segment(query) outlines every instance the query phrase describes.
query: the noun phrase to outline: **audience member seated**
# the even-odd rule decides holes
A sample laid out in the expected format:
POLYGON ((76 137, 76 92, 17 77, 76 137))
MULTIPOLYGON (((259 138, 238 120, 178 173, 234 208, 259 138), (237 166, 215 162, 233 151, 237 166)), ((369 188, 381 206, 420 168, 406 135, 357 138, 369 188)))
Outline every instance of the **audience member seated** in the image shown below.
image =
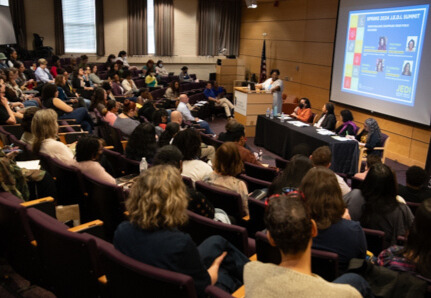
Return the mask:
POLYGON ((127 60, 127 55, 126 51, 122 50, 123 51, 120 51, 116 59, 116 62, 121 62, 123 66, 124 67, 130 70, 134 69, 138 69, 137 68, 136 66, 130 66, 127 60))
POLYGON ((50 84, 46 84, 42 90, 42 95, 41 99, 44 107, 48 109, 53 109, 57 114, 59 119, 75 119, 77 123, 81 125, 84 130, 91 133, 93 128, 93 124, 92 120, 87 111, 85 107, 81 107, 74 109, 70 106, 58 98, 58 91, 56 85, 50 84))
POLYGON ((47 68, 47 61, 43 58, 42 58, 38 60, 38 65, 39 65, 35 72, 35 77, 37 82, 46 83, 54 83, 54 81, 53 76, 52 76, 47 68))
POLYGON ((121 66, 120 67, 121 62, 118 62, 118 61, 114 63, 109 67, 108 73, 107 71, 107 76, 112 79, 113 75, 117 74, 120 78, 120 74, 122 73, 121 66), (120 71, 121 69, 121 73, 120 71))
POLYGON ((361 179, 359 180, 364 180, 366 177, 368 172, 372 165, 377 164, 381 164, 382 162, 381 158, 377 155, 371 154, 372 155, 367 155, 365 170, 364 172, 359 172, 354 175, 354 178, 361 179))
POLYGON ((361 190, 355 189, 345 196, 344 198, 352 220, 360 220, 362 227, 378 230, 385 232, 385 240, 384 238, 385 247, 395 244, 398 236, 404 236, 410 227, 414 217, 408 206, 404 203, 397 201, 396 180, 395 175, 389 167, 383 164, 374 164, 370 169, 364 181, 363 181, 361 190))
POLYGON ((204 94, 207 99, 208 100, 214 102, 215 106, 218 107, 223 107, 225 112, 226 117, 229 118, 233 117, 232 112, 235 106, 226 98, 222 97, 223 93, 217 94, 215 93, 217 93, 212 87, 212 86, 211 82, 208 82, 204 91, 204 94))
POLYGON ((102 85, 104 82, 104 80, 101 80, 98 74, 98 66, 96 64, 92 64, 91 66, 90 64, 91 73, 89 74, 89 78, 92 83, 98 86, 102 86, 102 85))
POLYGON ((118 105, 116 101, 114 100, 109 100, 106 107, 107 109, 107 113, 105 114, 103 119, 108 122, 111 126, 113 126, 117 118, 118 110, 118 105))
POLYGON ((378 147, 382 146, 381 139, 381 132, 378 124, 376 120, 372 118, 369 118, 365 120, 364 124, 364 128, 361 133, 356 136, 356 140, 358 140, 360 146, 363 146, 367 148, 367 152, 366 150, 367 155, 370 154, 376 154, 380 156, 382 155, 382 152, 378 151, 373 151, 374 147, 378 147))
POLYGON ((86 56, 85 54, 80 56, 80 62, 78 66, 79 68, 83 68, 85 70, 87 68, 88 64, 88 59, 89 59, 87 55, 86 56))
POLYGON ((190 121, 198 123, 205 131, 205 134, 215 135, 215 134, 211 129, 208 123, 205 121, 197 117, 193 117, 187 105, 189 101, 189 97, 185 94, 181 94, 179 98, 180 99, 180 103, 178 104, 177 111, 181 112, 181 113, 183 117, 186 121, 190 121))
POLYGON ((179 75, 179 79, 180 83, 187 82, 193 82, 193 79, 189 76, 188 72, 188 68, 187 66, 183 66, 179 75))
POLYGON ((429 230, 431 223, 431 199, 427 199, 421 203, 415 214, 415 219, 409 231, 404 247, 395 245, 381 252, 378 257, 377 264, 393 270, 404 272, 408 272, 419 278, 428 282, 428 285, 431 285, 431 240, 429 230))
POLYGON ((91 81, 90 76, 91 72, 91 68, 88 64, 84 69, 83 67, 84 71, 83 78, 86 86, 89 86, 94 88, 98 86, 96 85, 91 81))
POLYGON ((39 106, 39 103, 37 99, 33 99, 33 95, 32 94, 28 95, 25 95, 18 84, 17 84, 16 80, 18 77, 18 69, 14 68, 10 68, 5 70, 6 80, 5 85, 6 83, 6 87, 10 90, 14 92, 9 95, 11 95, 10 102, 18 102, 23 103, 24 107, 35 106, 39 106))
POLYGON ((244 275, 245 291, 250 298, 259 297, 267 297, 271 298, 282 297, 363 297, 372 297, 367 283, 361 276, 351 273, 343 275, 331 283, 311 272, 311 248, 313 239, 318 233, 318 228, 315 221, 311 218, 307 209, 300 196, 296 193, 285 196, 274 197, 269 200, 264 219, 267 227, 267 236, 270 244, 280 250, 281 256, 281 262, 278 266, 270 263, 262 263, 258 261, 250 262, 244 267, 244 275), (351 286, 357 287, 361 294, 356 290, 351 286), (350 281, 352 286, 348 285, 346 281, 350 281))
POLYGON ((281 194, 290 192, 298 189, 300 185, 303 178, 312 167, 313 169, 313 164, 309 158, 303 155, 297 154, 292 157, 286 167, 281 174, 276 177, 268 189, 268 196, 275 194, 281 194))
POLYGON ((19 61, 17 61, 14 67, 18 69, 18 77, 16 80, 17 83, 21 89, 25 91, 26 90, 33 89, 34 85, 35 85, 35 81, 30 77, 26 74, 26 70, 24 65, 23 62, 19 61))
POLYGON ((130 71, 129 70, 125 70, 122 75, 123 77, 121 84, 124 90, 124 95, 128 96, 132 96, 137 93, 139 93, 139 89, 137 87, 135 83, 132 79, 132 75, 130 71))
MULTIPOLYGON (((332 153, 329 147, 327 146, 321 146, 313 151, 312 155, 310 157, 315 167, 320 166, 321 166, 325 167, 329 169, 331 165, 332 157, 332 153)), ((338 175, 335 172, 335 176, 338 182, 343 196, 350 192, 351 188, 347 185, 343 178, 338 175)))
POLYGON ((116 56, 114 54, 110 54, 107 58, 106 63, 105 61, 104 65, 107 71, 109 71, 111 67, 111 65, 115 63, 116 59, 116 56))
POLYGON ((323 128, 331 131, 335 130, 336 122, 336 118, 334 114, 334 105, 331 103, 327 103, 323 105, 322 109, 322 113, 319 118, 314 125, 315 127, 319 128, 323 128))
POLYGON ((12 68, 16 62, 18 58, 18 54, 16 50, 12 47, 10 47, 9 50, 7 64, 9 68, 12 68))
POLYGON ((221 132, 218 136, 218 140, 225 142, 228 141, 233 141, 235 134, 235 129, 242 129, 237 125, 239 124, 237 120, 233 118, 230 119, 229 118, 225 125, 225 132, 221 132))
POLYGON ((126 136, 130 136, 134 130, 140 123, 139 121, 135 119, 136 115, 136 103, 127 99, 125 99, 123 105, 123 110, 121 114, 120 113, 114 123, 113 127, 117 128, 126 136))
POLYGON ((137 260, 150 265, 188 275, 193 278, 198 297, 206 297, 204 290, 210 284, 215 285, 230 293, 234 292, 242 283, 243 266, 248 262, 247 258, 225 239, 219 236, 211 236, 197 247, 189 235, 182 233, 176 228, 186 223, 188 199, 185 186, 177 169, 171 166, 154 166, 145 171, 145 175, 141 175, 133 186, 129 197, 126 203, 126 208, 129 213, 129 221, 121 223, 114 234, 114 246, 123 253, 137 260))
POLYGON ((152 118, 154 113, 157 109, 156 104, 150 92, 144 90, 141 94, 141 98, 144 102, 143 106, 139 109, 138 113, 139 117, 145 117, 146 122, 147 121, 152 121, 152 118))
POLYGON ((21 114, 13 112, 11 108, 13 108, 16 104, 21 106, 24 107, 21 103, 9 103, 7 98, 6 97, 6 87, 4 83, 3 79, 0 78, 0 96, 1 100, 0 109, 0 125, 12 125, 17 123, 17 117, 20 117, 16 114, 21 114))
POLYGON ((156 87, 158 86, 158 82, 156 76, 155 77, 155 72, 150 72, 146 74, 145 78, 145 82, 148 88, 149 87, 156 87))
POLYGON ((301 98, 298 107, 297 106, 291 116, 301 121, 306 122, 311 122, 313 114, 311 110, 311 104, 308 98, 301 98))
POLYGON ((151 164, 155 155, 157 150, 155 127, 150 123, 142 123, 135 128, 129 138, 125 152, 126 158, 134 160, 141 161, 144 156, 150 165, 151 164))
POLYGON ((143 76, 146 77, 150 72, 156 73, 156 68, 152 59, 149 59, 146 63, 142 68, 143 76))
POLYGON ((344 137, 348 135, 353 136, 355 136, 359 129, 353 121, 353 116, 350 110, 342 110, 340 113, 342 123, 335 131, 337 134, 344 137))
POLYGON ((73 76, 72 83, 72 87, 80 94, 85 98, 90 99, 88 98, 92 98, 94 87, 91 86, 89 82, 84 79, 84 69, 82 68, 77 68, 74 73, 73 76))
POLYGON ((54 79, 58 75, 58 71, 63 68, 61 66, 61 61, 59 56, 55 55, 53 57, 52 55, 51 61, 53 66, 50 68, 50 72, 54 79))
POLYGON ((339 269, 344 272, 347 269, 349 262, 352 258, 365 258, 367 246, 365 235, 359 222, 350 220, 346 213, 345 205, 337 179, 332 171, 324 167, 315 167, 308 172, 303 179, 300 188, 304 195, 312 217, 316 222, 318 230, 318 235, 314 238, 312 247, 316 249, 338 253, 339 269))
POLYGON ((159 138, 160 136, 166 127, 166 125, 168 121, 169 114, 168 113, 164 108, 161 108, 154 111, 152 119, 152 121, 156 129, 156 133, 159 138))
POLYGON ((79 98, 80 96, 78 93, 74 91, 74 88, 73 88, 69 78, 70 77, 68 72, 63 70, 59 70, 58 73, 58 75, 63 75, 65 79, 65 85, 61 88, 63 88, 68 98, 79 98))
POLYGON ((168 72, 165 68, 163 64, 163 62, 162 60, 158 60, 156 64, 155 71, 156 69, 156 73, 159 77, 168 76, 169 73, 168 72))
POLYGON ((243 164, 236 145, 232 141, 224 143, 217 149, 214 160, 214 170, 206 181, 216 186, 224 188, 235 192, 241 195, 243 205, 243 209, 247 216, 249 214, 248 205, 248 191, 247 186, 244 181, 234 178, 243 171, 243 164))
POLYGON ((180 93, 180 85, 178 81, 171 81, 169 84, 169 85, 165 92, 164 97, 173 102, 175 102, 179 99, 180 93))
POLYGON ((73 76, 74 72, 77 68, 78 67, 76 58, 71 56, 69 65, 65 67, 65 69, 70 75, 71 79, 73 79, 73 76))
POLYGON ((57 114, 53 109, 44 109, 36 112, 32 120, 31 129, 34 139, 32 147, 33 152, 37 154, 41 152, 48 155, 53 158, 55 158, 68 165, 74 165, 76 162, 73 154, 70 148, 61 142, 56 140, 58 131, 57 114))
POLYGON ((24 115, 22 121, 21 126, 23 130, 23 133, 20 139, 23 142, 30 145, 32 144, 34 140, 34 136, 31 131, 31 126, 33 118, 36 112, 40 110, 40 108, 36 107, 28 107, 24 113, 24 115))
POLYGON ((206 179, 213 172, 211 166, 199 159, 201 152, 201 141, 199 133, 195 129, 189 128, 179 132, 175 136, 172 144, 178 147, 183 155, 184 159, 182 166, 182 175, 190 178, 194 181, 201 181, 206 179))
POLYGON ((246 140, 245 133, 245 129, 243 125, 239 123, 237 123, 237 125, 233 131, 232 130, 233 135, 232 140, 237 146, 240 155, 243 162, 247 162, 262 166, 262 164, 258 161, 256 157, 249 149, 245 148, 246 140))
POLYGON ((104 88, 99 87, 95 89, 95 90, 92 98, 90 107, 90 111, 92 111, 95 109, 97 109, 99 113, 103 116, 107 113, 107 93, 104 88))
POLYGON ((173 139, 175 136, 180 130, 180 126, 178 123, 174 122, 171 122, 166 125, 166 129, 164 130, 159 138, 158 142, 158 146, 161 148, 172 143, 173 139))
POLYGON ((0 69, 5 69, 9 68, 9 65, 7 63, 7 58, 5 54, 1 52, 0 55, 0 69))
POLYGON ((65 102, 72 103, 74 107, 79 108, 77 107, 82 107, 87 108, 87 104, 89 106, 91 102, 90 100, 85 99, 81 97, 76 97, 77 94, 73 94, 73 92, 66 92, 69 88, 66 77, 62 74, 58 74, 55 79, 55 85, 57 86, 58 94, 58 98, 65 102), (72 95, 70 98, 68 94, 72 95))
POLYGON ((406 186, 398 184, 398 195, 399 195, 408 202, 419 203, 423 202, 426 198, 431 198, 431 190, 427 186, 429 178, 425 170, 420 167, 416 166, 410 166, 406 172, 406 186))
MULTIPOLYGON (((213 219, 215 219, 215 214, 217 213, 214 207, 211 202, 207 200, 203 194, 197 191, 192 187, 187 187, 187 189, 189 200, 188 206, 187 208, 197 214, 213 219)), ((181 171, 182 167, 183 156, 180 150, 176 146, 172 145, 167 145, 159 149, 154 159, 153 166, 160 165, 169 165, 174 167, 181 171)))
POLYGON ((103 148, 101 140, 94 136, 82 136, 78 141, 76 147, 76 156, 75 156, 77 163, 74 165, 78 168, 84 173, 89 176, 94 177, 106 183, 112 184, 116 184, 116 180, 111 176, 99 162, 101 155, 103 152, 103 148))

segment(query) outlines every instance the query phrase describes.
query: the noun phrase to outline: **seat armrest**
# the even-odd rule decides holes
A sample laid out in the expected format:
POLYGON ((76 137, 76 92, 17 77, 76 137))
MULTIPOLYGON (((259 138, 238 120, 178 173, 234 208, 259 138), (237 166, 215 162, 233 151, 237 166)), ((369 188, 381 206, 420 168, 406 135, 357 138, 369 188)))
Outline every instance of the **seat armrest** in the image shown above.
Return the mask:
POLYGON ((44 198, 38 199, 21 203, 19 204, 22 206, 27 208, 34 207, 39 204, 50 202, 54 202, 54 198, 50 197, 46 197, 44 198))
POLYGON ((104 223, 100 220, 96 220, 70 228, 68 230, 72 232, 79 233, 83 232, 87 232, 87 230, 91 229, 98 226, 102 226, 103 224, 104 223))

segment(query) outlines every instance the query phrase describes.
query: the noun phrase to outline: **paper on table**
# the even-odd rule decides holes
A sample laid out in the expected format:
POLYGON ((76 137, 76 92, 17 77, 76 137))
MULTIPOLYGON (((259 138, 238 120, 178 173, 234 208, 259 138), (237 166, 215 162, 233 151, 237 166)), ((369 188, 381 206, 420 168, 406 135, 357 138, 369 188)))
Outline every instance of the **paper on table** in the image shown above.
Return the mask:
MULTIPOLYGON (((292 117, 285 115, 283 119, 286 120, 294 119, 292 117)), ((280 116, 276 118, 280 119, 283 117, 280 116)))
POLYGON ((287 123, 292 124, 295 126, 300 127, 306 127, 310 125, 305 123, 304 123, 300 121, 291 121, 287 123))
POLYGON ((338 136, 332 136, 332 138, 336 139, 334 140, 343 141, 348 141, 350 140, 344 137, 338 136))
POLYGON ((315 130, 318 131, 316 132, 322 135, 335 135, 335 133, 331 131, 324 129, 319 129, 315 130))
POLYGON ((19 166, 18 167, 30 170, 39 170, 40 168, 40 160, 31 160, 29 161, 18 161, 15 163, 19 166))

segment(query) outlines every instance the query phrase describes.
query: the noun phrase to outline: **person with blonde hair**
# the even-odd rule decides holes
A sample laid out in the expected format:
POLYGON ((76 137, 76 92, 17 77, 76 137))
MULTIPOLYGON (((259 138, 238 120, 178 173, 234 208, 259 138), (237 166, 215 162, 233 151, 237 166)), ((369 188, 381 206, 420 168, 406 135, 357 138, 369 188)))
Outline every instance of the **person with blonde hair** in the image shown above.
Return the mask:
POLYGON ((225 142, 218 148, 216 152, 213 166, 214 170, 209 177, 207 181, 215 186, 224 188, 235 192, 241 195, 243 205, 243 209, 247 216, 249 214, 248 205, 248 191, 247 186, 244 181, 243 181, 235 177, 243 171, 243 164, 237 146, 232 142, 225 142))
POLYGON ((48 64, 47 60, 43 58, 42 58, 38 60, 38 66, 35 72, 35 75, 36 81, 44 83, 54 83, 54 79, 53 77, 47 68, 47 64, 48 64))
POLYGON ((36 112, 33 118, 31 125, 31 131, 34 137, 32 148, 33 152, 37 153, 41 152, 59 160, 66 164, 71 165, 75 163, 74 156, 72 152, 66 145, 61 142, 56 140, 57 136, 58 129, 57 118, 57 114, 54 110, 50 109, 44 109, 36 112))
POLYGON ((248 259, 230 243, 220 236, 213 236, 208 238, 197 247, 189 235, 176 229, 186 223, 188 218, 186 212, 188 201, 186 189, 178 169, 168 165, 160 165, 149 168, 141 175, 133 186, 126 204, 126 208, 129 213, 129 220, 119 224, 114 236, 114 246, 123 253, 141 262, 157 267, 188 275, 193 278, 198 297, 205 297, 205 289, 210 283, 230 292, 235 291, 242 283, 243 268, 248 259))

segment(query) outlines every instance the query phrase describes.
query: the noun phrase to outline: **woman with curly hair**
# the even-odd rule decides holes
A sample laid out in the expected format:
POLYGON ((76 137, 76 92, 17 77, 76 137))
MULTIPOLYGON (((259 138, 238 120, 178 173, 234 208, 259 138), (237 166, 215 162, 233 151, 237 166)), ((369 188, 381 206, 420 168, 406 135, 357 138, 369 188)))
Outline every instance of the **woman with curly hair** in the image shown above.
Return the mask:
POLYGON ((114 236, 114 246, 123 253, 141 262, 157 267, 188 275, 193 278, 198 297, 205 297, 205 288, 209 285, 215 285, 231 293, 237 289, 242 283, 243 266, 249 261, 246 257, 225 239, 219 236, 213 236, 208 238, 197 247, 189 235, 177 229, 188 221, 187 211, 188 199, 185 186, 182 180, 179 170, 172 166, 160 165, 147 169, 145 175, 141 175, 133 186, 126 204, 126 208, 129 213, 129 220, 119 225, 114 236))
POLYGON ((140 161, 144 156, 150 165, 151 164, 156 153, 157 149, 156 136, 155 127, 150 123, 144 123, 137 126, 132 133, 129 139, 127 144, 125 153, 127 158, 134 160, 140 161))

